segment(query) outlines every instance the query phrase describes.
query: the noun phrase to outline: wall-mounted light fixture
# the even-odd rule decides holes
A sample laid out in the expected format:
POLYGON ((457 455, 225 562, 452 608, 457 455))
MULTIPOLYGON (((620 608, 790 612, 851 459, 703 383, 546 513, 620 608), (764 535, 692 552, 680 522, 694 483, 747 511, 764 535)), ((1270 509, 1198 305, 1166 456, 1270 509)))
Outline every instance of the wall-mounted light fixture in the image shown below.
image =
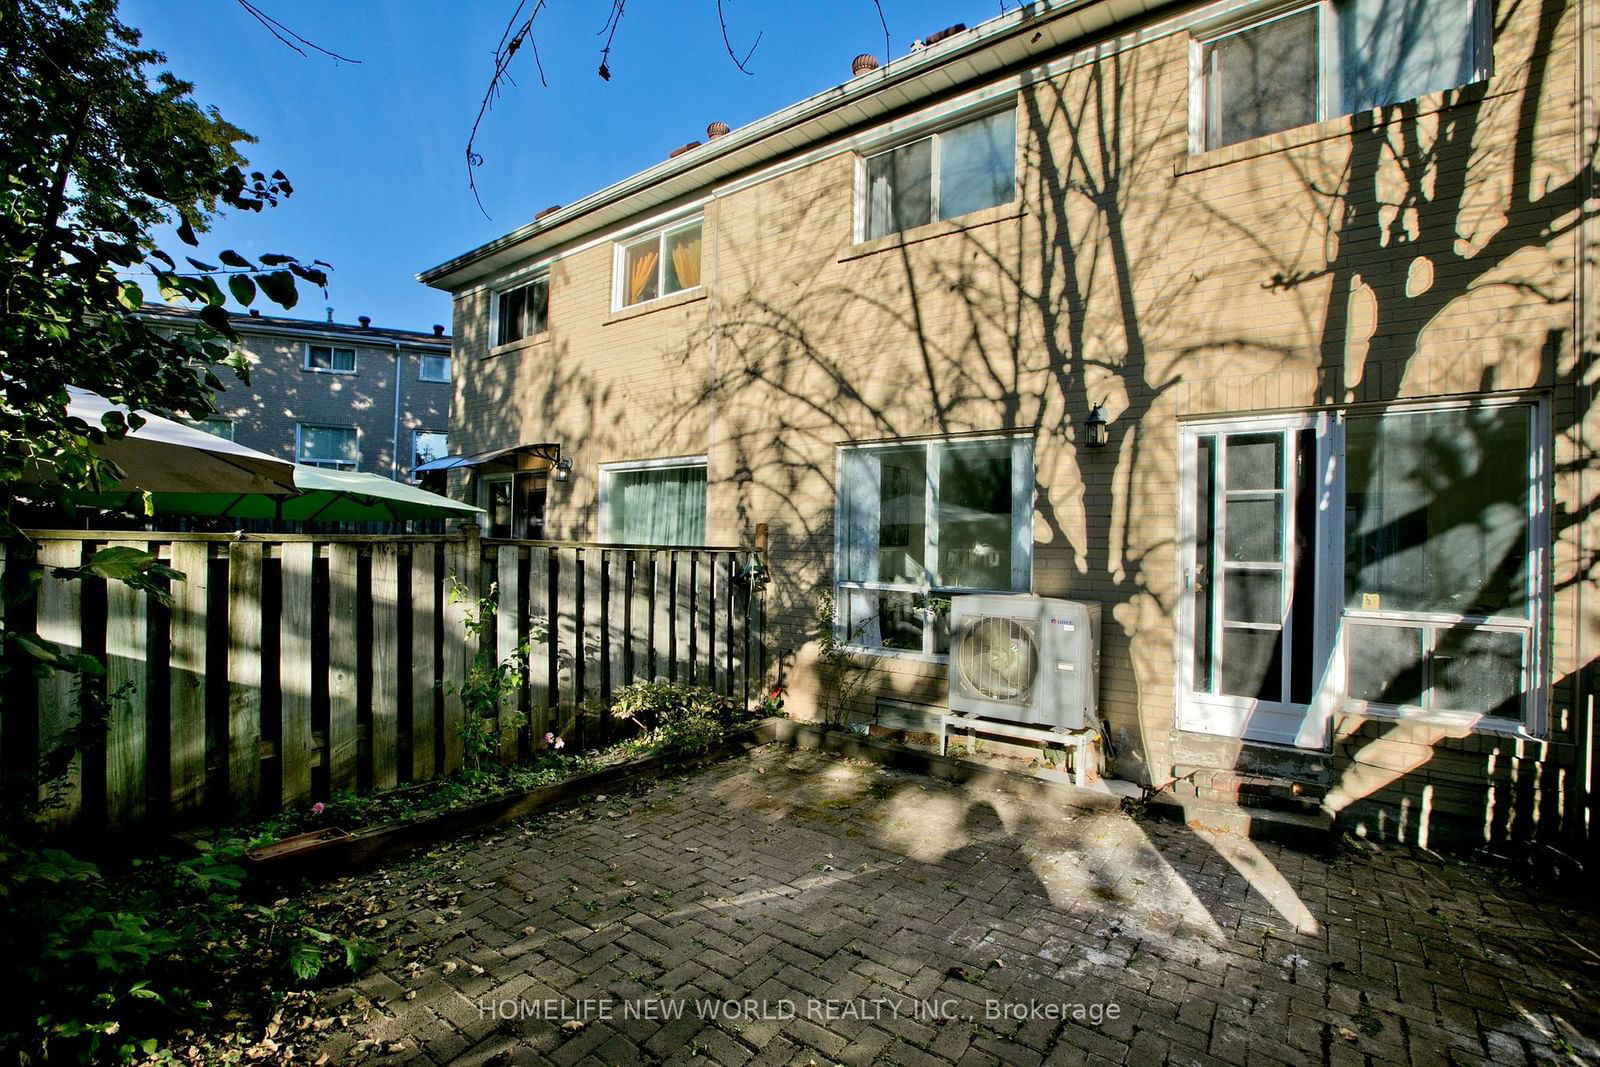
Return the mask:
POLYGON ((570 475, 573 465, 573 463, 570 457, 562 456, 556 460, 553 465, 554 479, 558 482, 565 482, 569 480, 570 475))
POLYGON ((1086 440, 1086 447, 1096 449, 1106 446, 1109 437, 1108 422, 1102 410, 1103 404, 1096 403, 1092 408, 1085 422, 1086 440))

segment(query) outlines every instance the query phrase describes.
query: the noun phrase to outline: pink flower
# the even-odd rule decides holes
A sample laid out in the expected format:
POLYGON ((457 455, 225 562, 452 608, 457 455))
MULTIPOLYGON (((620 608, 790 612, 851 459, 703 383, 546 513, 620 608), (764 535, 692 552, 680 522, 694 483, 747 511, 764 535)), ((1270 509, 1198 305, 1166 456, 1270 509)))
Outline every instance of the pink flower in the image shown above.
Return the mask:
POLYGON ((551 732, 547 732, 544 736, 544 740, 547 745, 551 744, 556 740, 555 735, 551 732))
POLYGON ((553 746, 555 750, 559 751, 564 748, 564 740, 558 737, 553 740, 553 746))
POLYGON ((312 807, 310 812, 314 815, 321 815, 325 809, 325 805, 321 802, 317 802, 312 807))

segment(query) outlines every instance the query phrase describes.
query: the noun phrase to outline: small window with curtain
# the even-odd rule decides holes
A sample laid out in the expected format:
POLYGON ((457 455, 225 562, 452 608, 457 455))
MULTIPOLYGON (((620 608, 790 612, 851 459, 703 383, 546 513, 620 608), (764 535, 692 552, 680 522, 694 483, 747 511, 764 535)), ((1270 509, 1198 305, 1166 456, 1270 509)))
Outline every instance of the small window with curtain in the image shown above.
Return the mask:
POLYGON ((701 254, 703 221, 697 218, 620 245, 619 249, 614 306, 621 309, 699 287, 701 283, 701 254))
POLYGON ((863 164, 863 200, 862 239, 869 240, 921 226, 934 221, 953 219, 1015 200, 1016 110, 1010 109, 958 125, 866 158, 863 164))
POLYGON ((356 369, 356 354, 354 348, 312 344, 308 344, 306 350, 305 368, 309 370, 336 373, 354 373, 356 369))
MULTIPOLYGON (((543 275, 524 284, 499 292, 496 298, 495 312, 496 322, 495 329, 496 345, 508 344, 544 333, 548 327, 549 275, 543 275)), ((445 357, 445 378, 436 380, 448 380, 448 357, 445 357)))
POLYGON ((359 442, 357 429, 353 427, 311 425, 301 423, 297 429, 297 463, 330 469, 353 470, 357 468, 359 460, 359 442))
POLYGON ((1192 132, 1195 150, 1213 149, 1329 118, 1407 101, 1417 97, 1483 80, 1488 74, 1490 49, 1486 0, 1322 0, 1242 24, 1236 22, 1197 39, 1195 95, 1199 128, 1192 132))
POLYGON ((706 543, 706 462, 703 456, 689 459, 603 465, 601 469, 602 519, 601 540, 613 543, 692 546, 706 543))

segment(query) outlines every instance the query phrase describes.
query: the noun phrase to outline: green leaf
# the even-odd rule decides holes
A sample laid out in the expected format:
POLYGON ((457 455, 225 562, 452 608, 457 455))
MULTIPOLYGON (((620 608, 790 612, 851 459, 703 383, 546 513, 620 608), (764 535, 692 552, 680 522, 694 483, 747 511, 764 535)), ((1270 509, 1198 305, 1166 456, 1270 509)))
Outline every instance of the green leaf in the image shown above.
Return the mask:
POLYGON ((237 302, 242 306, 249 307, 255 298, 256 294, 256 285, 247 275, 231 275, 228 280, 229 289, 237 302))
POLYGON ((198 246, 198 239, 190 223, 186 220, 181 220, 176 230, 177 236, 186 244, 193 246, 198 246))
POLYGON ((187 256, 184 258, 197 270, 204 273, 212 273, 219 269, 216 265, 208 263, 193 257, 187 256))
POLYGON ((293 308, 299 299, 293 274, 286 270, 278 270, 267 273, 255 275, 255 279, 262 292, 271 300, 286 309, 293 308))
POLYGON ((130 311, 139 309, 145 300, 141 287, 134 282, 125 282, 118 288, 117 298, 120 305, 130 311))
POLYGON ((230 267, 249 270, 256 270, 255 265, 232 249, 224 249, 219 254, 220 262, 230 267))

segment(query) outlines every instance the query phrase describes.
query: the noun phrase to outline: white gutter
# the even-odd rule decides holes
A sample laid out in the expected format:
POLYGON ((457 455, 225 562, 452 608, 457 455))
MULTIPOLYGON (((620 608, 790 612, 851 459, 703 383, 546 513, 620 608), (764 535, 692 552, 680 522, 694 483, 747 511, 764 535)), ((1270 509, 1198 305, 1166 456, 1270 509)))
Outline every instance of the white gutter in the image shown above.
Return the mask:
MULTIPOLYGON (((1040 0, 999 16, 929 47, 888 62, 887 66, 817 94, 672 159, 667 160, 590 195, 547 216, 416 275, 424 283, 447 291, 502 266, 513 257, 505 254, 537 236, 546 247, 579 237, 610 220, 575 226, 586 217, 700 169, 712 172, 671 194, 681 197, 730 175, 772 161, 834 131, 821 131, 788 144, 774 144, 772 139, 853 105, 874 105, 883 112, 1026 61, 1030 55, 1059 50, 1065 43, 1160 6, 1160 0, 1040 0), (916 95, 888 101, 892 90, 900 89, 966 59, 966 68, 937 82, 918 86, 916 95), (1001 58, 995 46, 1025 34, 1033 35, 1021 44, 1027 53, 1001 58), (1097 8, 1105 9, 1102 19, 1084 19, 1078 14, 1097 8), (1048 30, 1052 39, 1039 43, 1048 30)), ((870 119, 864 114, 848 124, 870 119)))

